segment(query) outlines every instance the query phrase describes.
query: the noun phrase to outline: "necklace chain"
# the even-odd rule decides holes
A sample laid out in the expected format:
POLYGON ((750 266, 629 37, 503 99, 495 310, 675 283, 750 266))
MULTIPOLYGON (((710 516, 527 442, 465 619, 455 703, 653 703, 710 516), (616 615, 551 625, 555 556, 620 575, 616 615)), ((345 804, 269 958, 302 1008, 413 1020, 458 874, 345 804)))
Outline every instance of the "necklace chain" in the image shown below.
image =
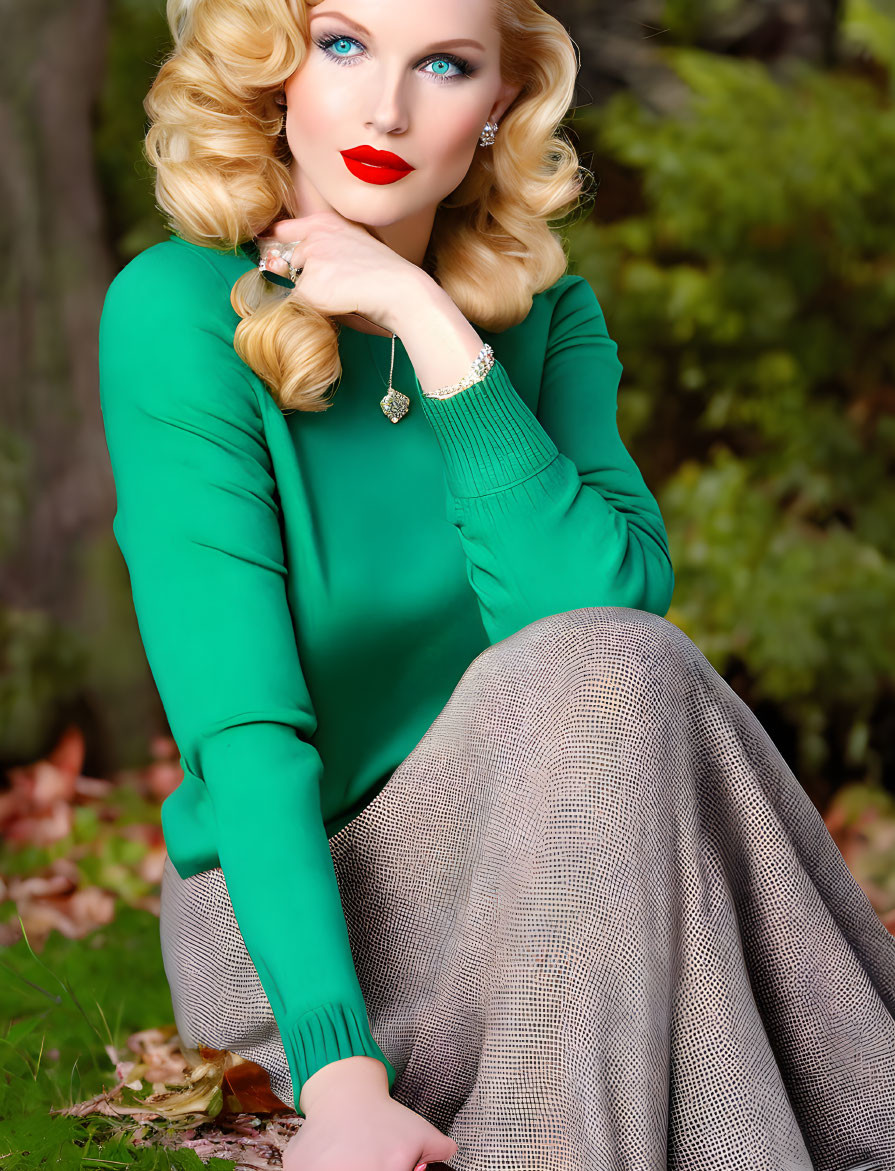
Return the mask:
MULTIPOLYGON (((396 333, 392 332, 391 355, 389 377, 387 387, 387 393, 380 401, 380 406, 383 413, 391 422, 397 423, 409 413, 410 399, 392 386, 395 353, 396 333)), ((385 385, 384 380, 376 365, 375 358, 369 338, 369 334, 365 333, 368 348, 380 378, 385 385)))

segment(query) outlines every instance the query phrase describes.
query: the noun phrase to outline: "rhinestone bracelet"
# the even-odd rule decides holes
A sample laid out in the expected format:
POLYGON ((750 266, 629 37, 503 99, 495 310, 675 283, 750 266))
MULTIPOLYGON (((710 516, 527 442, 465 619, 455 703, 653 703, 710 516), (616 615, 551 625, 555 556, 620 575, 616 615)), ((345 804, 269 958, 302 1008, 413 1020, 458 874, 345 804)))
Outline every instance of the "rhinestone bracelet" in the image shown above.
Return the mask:
POLYGON ((431 392, 423 391, 424 396, 441 399, 446 399, 482 380, 494 365, 494 354, 491 346, 486 343, 479 352, 468 373, 462 377, 459 381, 431 392))

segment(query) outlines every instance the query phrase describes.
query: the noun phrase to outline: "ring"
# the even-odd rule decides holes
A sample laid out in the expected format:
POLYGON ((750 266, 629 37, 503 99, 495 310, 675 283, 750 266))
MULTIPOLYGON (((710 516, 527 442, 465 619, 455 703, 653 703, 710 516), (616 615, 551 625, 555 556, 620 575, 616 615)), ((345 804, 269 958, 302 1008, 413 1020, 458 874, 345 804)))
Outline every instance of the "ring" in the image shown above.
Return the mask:
POLYGON ((261 256, 258 264, 258 268, 265 280, 280 287, 293 288, 298 275, 302 272, 302 268, 292 265, 292 257, 295 248, 302 240, 283 242, 275 239, 267 238, 259 240, 259 249, 261 256), (267 268, 267 263, 270 258, 279 258, 285 261, 289 270, 288 278, 267 268))

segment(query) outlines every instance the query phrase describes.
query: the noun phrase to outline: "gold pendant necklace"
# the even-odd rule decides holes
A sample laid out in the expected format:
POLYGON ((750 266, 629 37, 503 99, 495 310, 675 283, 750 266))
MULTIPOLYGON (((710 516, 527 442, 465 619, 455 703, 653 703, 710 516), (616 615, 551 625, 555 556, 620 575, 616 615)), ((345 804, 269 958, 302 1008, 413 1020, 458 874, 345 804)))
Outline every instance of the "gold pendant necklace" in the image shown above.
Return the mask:
MULTIPOLYGON (((380 406, 384 414, 393 423, 397 423, 408 413, 410 406, 410 398, 392 386, 392 380, 395 352, 396 333, 393 332, 392 337, 390 370, 387 391, 386 395, 380 400, 380 406)), ((368 349, 373 357, 372 344, 367 340, 368 349)), ((368 340, 370 335, 365 334, 368 340)))

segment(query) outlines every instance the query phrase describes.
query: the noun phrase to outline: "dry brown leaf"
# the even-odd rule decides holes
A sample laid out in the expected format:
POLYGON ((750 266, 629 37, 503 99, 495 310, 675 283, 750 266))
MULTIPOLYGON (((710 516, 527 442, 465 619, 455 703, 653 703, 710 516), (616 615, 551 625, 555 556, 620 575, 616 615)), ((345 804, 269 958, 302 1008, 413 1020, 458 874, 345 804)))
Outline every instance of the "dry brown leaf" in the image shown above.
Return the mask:
POLYGON ((5 839, 12 843, 25 843, 38 846, 47 846, 68 836, 71 832, 73 824, 73 808, 66 801, 60 800, 49 806, 27 806, 22 802, 8 818, 3 832, 5 839), (35 815, 30 814, 30 809, 38 809, 35 815))
POLYGON ((138 864, 138 873, 144 881, 160 885, 167 855, 165 844, 161 842, 151 847, 138 864))
MULTIPOLYGON (((100 824, 116 823, 122 815, 113 797, 120 785, 116 781, 84 776, 80 772, 84 757, 84 739, 78 727, 67 728, 48 757, 7 770, 9 788, 0 794, 0 834, 10 847, 48 848, 72 835, 77 807, 89 805, 100 824)), ((112 921, 118 889, 110 876, 110 890, 83 885, 88 881, 77 864, 87 857, 102 857, 110 838, 107 830, 89 841, 73 843, 66 858, 42 863, 36 873, 18 876, 0 875, 0 897, 15 904, 15 909, 0 926, 0 946, 10 946, 22 937, 20 918, 32 944, 39 951, 54 929, 69 938, 78 938, 112 921)), ((152 890, 144 894, 136 893, 129 883, 128 901, 158 916, 160 909, 159 889, 166 855, 163 833, 157 813, 156 796, 175 787, 183 775, 176 760, 177 748, 171 738, 156 738, 152 743, 153 762, 146 770, 124 771, 119 775, 150 804, 145 822, 115 826, 114 837, 139 842, 145 849, 132 866, 135 877, 152 890)), ((122 868, 112 864, 101 872, 114 876, 122 868)))
POLYGON ((29 878, 11 878, 7 884, 7 896, 16 902, 17 916, 4 924, 0 924, 0 946, 10 946, 21 938, 22 930, 19 917, 31 944, 44 939, 54 929, 70 939, 80 938, 97 927, 107 925, 114 919, 115 896, 102 888, 91 886, 73 890, 68 880, 61 876, 34 876, 29 878))
POLYGON ((160 802, 176 789, 183 779, 183 770, 176 761, 164 761, 151 764, 145 771, 145 777, 149 792, 160 802))
POLYGON ((113 1132, 141 1146, 191 1147, 205 1160, 213 1155, 234 1159, 241 1168, 267 1167, 280 1163, 285 1145, 301 1125, 301 1118, 272 1094, 266 1072, 235 1054, 202 1046, 198 1051, 183 1048, 173 1025, 136 1032, 127 1039, 129 1058, 106 1046, 115 1070, 116 1084, 95 1097, 52 1112, 82 1118, 98 1114, 114 1121, 113 1132), (153 1091, 143 1097, 136 1096, 148 1081, 153 1091), (265 1121, 258 1118, 261 1112, 271 1114, 265 1121))

